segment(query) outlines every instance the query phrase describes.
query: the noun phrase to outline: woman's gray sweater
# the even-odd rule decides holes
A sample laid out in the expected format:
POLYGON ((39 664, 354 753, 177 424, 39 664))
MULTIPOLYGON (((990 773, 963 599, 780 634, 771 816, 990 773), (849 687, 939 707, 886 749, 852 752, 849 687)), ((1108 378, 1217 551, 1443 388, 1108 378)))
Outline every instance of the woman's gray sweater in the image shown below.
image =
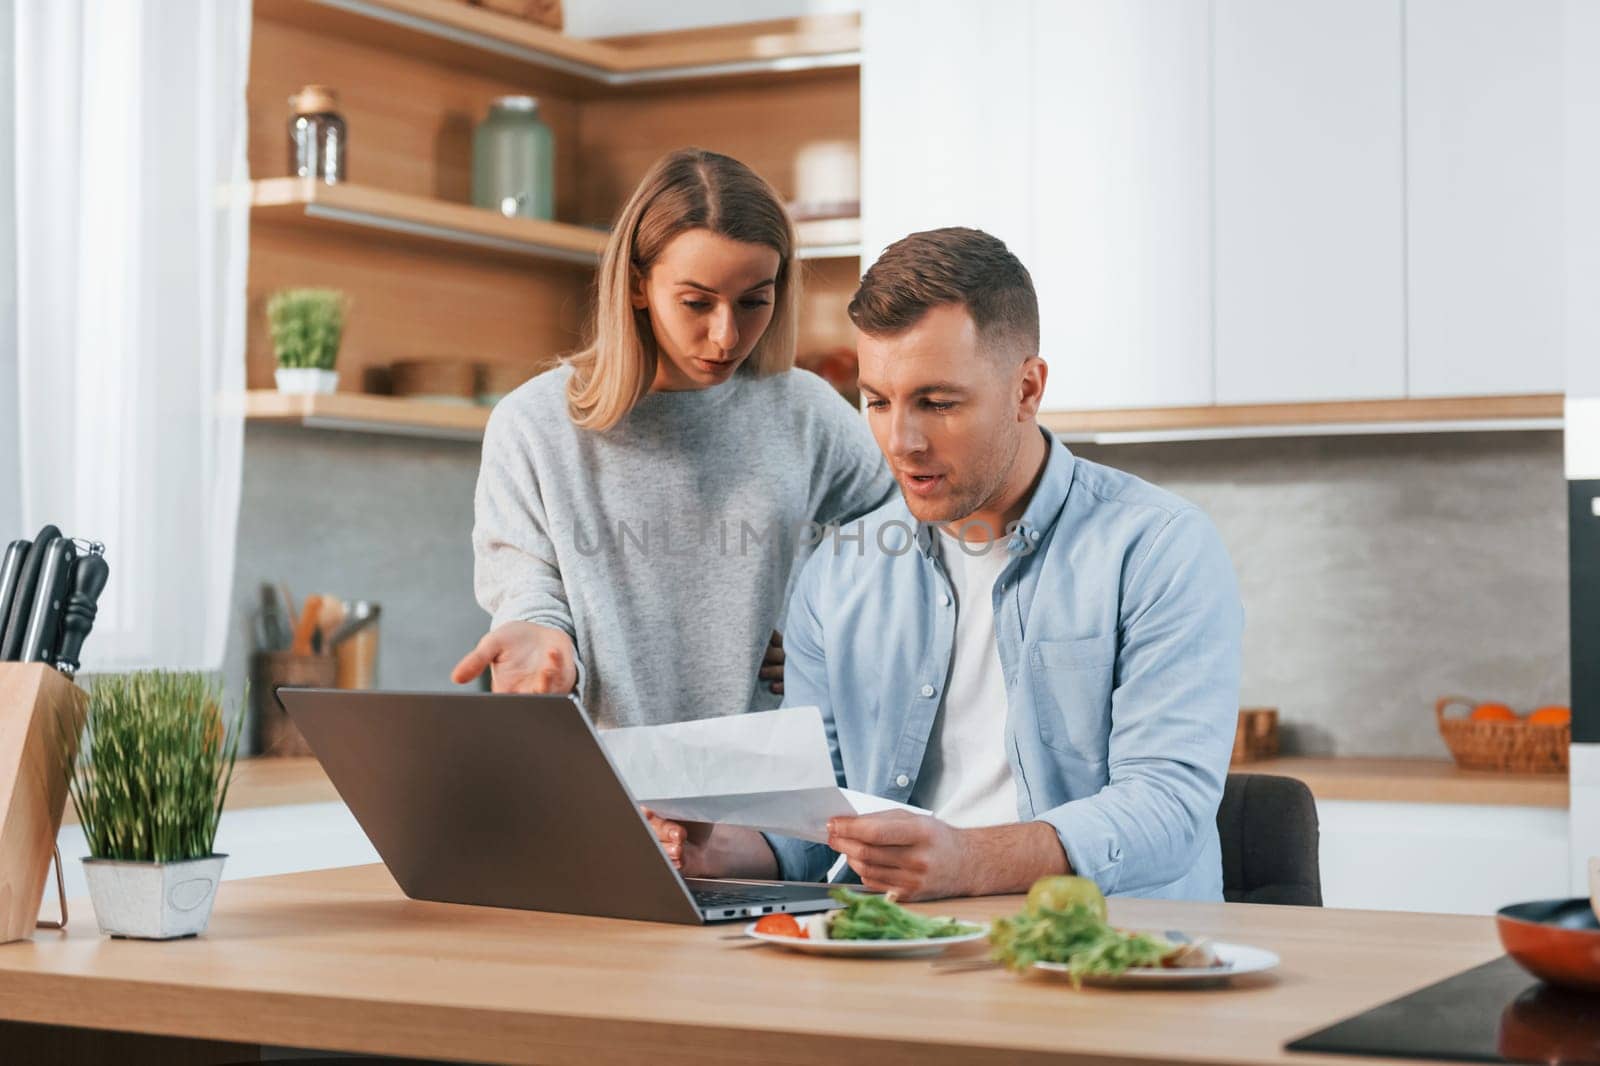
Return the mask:
POLYGON ((579 660, 579 697, 599 727, 616 727, 687 720, 776 707, 780 701, 756 677, 770 633, 780 625, 792 578, 822 525, 836 524, 876 508, 896 489, 862 416, 821 379, 801 369, 761 379, 742 372, 710 390, 649 393, 615 428, 602 432, 579 429, 567 417, 565 389, 572 370, 563 366, 529 381, 496 405, 487 427, 475 500, 475 592, 495 626, 519 619, 564 630, 573 637, 579 660))

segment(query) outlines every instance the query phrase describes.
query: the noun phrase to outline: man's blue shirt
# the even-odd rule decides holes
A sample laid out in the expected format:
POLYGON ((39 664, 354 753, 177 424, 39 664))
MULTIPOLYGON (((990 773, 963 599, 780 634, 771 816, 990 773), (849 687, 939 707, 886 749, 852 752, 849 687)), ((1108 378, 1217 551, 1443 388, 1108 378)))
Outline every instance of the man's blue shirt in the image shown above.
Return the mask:
MULTIPOLYGON (((1243 615, 1231 562, 1212 523, 1195 506, 1131 475, 1080 458, 1044 430, 1047 462, 1022 518, 1007 540, 1011 557, 993 589, 995 632, 1006 689, 1006 746, 1018 795, 1018 821, 1043 820, 1054 827, 1075 873, 1094 879, 1105 893, 1202 900, 1222 900, 1221 853, 1215 821, 1236 729, 1243 615)), ((881 508, 823 540, 805 566, 792 596, 785 628, 785 705, 821 707, 840 785, 907 802, 917 783, 955 652, 956 600, 938 558, 932 528, 916 521, 899 495, 881 508)), ((836 857, 825 846, 772 837, 784 878, 820 881, 836 857)))

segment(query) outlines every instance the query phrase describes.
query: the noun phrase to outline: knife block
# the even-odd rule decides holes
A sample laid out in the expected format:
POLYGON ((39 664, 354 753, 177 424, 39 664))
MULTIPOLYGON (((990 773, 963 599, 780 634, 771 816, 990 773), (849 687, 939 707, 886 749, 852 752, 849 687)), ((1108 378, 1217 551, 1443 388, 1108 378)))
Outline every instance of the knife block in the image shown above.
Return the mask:
POLYGON ((0 943, 29 938, 37 921, 67 797, 66 761, 75 758, 87 707, 87 694, 67 677, 45 663, 0 663, 0 943))

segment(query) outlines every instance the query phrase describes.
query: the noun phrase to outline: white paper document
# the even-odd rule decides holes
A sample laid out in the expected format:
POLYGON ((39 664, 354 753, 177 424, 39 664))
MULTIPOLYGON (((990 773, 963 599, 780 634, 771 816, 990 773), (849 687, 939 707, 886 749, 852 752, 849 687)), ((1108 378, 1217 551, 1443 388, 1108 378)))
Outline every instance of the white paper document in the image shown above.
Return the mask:
POLYGON ((601 740, 634 797, 660 815, 675 820, 724 823, 825 844, 828 819, 897 809, 927 814, 919 808, 838 786, 819 708, 795 707, 664 725, 624 728, 601 732, 601 740))

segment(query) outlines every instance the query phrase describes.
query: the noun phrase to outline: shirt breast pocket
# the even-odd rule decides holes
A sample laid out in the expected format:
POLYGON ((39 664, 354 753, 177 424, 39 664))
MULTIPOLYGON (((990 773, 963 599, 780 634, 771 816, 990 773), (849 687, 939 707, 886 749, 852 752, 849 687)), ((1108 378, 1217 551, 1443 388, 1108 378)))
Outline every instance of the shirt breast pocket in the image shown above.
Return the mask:
POLYGON ((1117 645, 1114 634, 1068 640, 1035 642, 1030 653, 1038 728, 1041 742, 1051 750, 1087 763, 1103 764, 1107 761, 1111 698, 1117 645))

